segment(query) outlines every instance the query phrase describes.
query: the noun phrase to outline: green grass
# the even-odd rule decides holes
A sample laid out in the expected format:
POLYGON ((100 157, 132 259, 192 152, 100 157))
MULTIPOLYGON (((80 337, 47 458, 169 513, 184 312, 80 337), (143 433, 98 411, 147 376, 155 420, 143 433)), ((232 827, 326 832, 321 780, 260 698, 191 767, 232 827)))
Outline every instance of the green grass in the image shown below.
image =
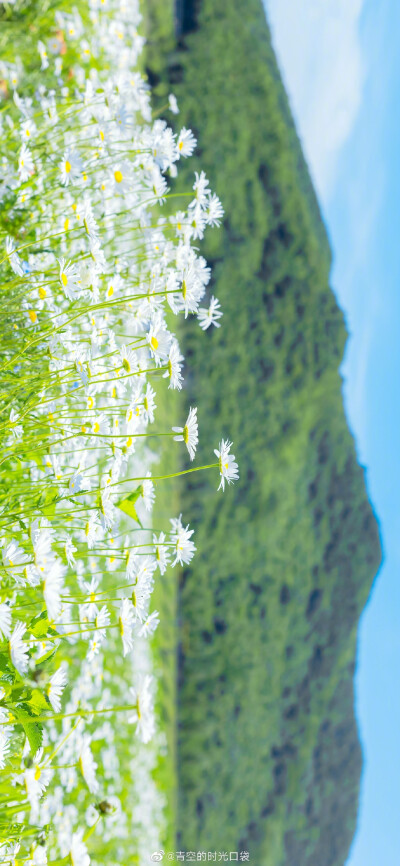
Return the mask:
POLYGON ((291 117, 259 0, 201 0, 196 25, 178 44, 172 30, 171 3, 150 0, 146 5, 150 43, 147 54, 149 77, 155 88, 155 104, 161 106, 172 89, 182 110, 175 124, 191 126, 199 138, 198 156, 180 176, 180 188, 187 187, 194 169, 204 168, 226 208, 224 226, 208 235, 201 250, 213 266, 212 291, 220 298, 224 311, 223 328, 203 336, 194 322, 182 331, 181 340, 187 363, 186 405, 197 405, 200 425, 200 461, 207 461, 221 434, 233 438, 242 480, 224 495, 215 493, 215 477, 195 475, 179 486, 179 509, 196 530, 197 557, 181 576, 178 595, 177 844, 189 850, 250 850, 252 862, 269 866, 329 866, 344 863, 355 827, 361 759, 353 708, 353 681, 357 624, 381 558, 378 532, 343 410, 339 367, 346 339, 344 323, 329 284, 331 257, 328 240, 291 117))

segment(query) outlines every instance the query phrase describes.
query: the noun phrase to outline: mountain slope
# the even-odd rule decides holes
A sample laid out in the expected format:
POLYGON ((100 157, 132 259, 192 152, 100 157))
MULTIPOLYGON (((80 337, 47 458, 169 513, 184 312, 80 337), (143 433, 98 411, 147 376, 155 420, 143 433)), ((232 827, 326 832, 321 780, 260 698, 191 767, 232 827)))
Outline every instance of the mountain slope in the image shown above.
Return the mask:
MULTIPOLYGON (((148 71, 160 107, 172 89, 180 106, 179 125, 189 125, 199 138, 198 165, 190 159, 190 170, 203 167, 226 208, 224 223, 201 246, 213 268, 212 291, 221 301, 224 311, 223 328, 203 335, 193 323, 181 337, 189 368, 185 398, 187 405, 197 405, 200 425, 200 460, 208 461, 221 433, 232 437, 241 472, 241 482, 216 498, 213 477, 192 475, 181 490, 180 509, 196 530, 197 557, 181 577, 178 598, 179 607, 177 772, 178 776, 177 843, 187 850, 249 850, 252 862, 269 866, 333 866, 344 863, 355 828, 361 756, 353 710, 353 682, 358 620, 380 562, 379 535, 344 414, 339 372, 346 336, 343 318, 329 285, 331 253, 319 209, 290 114, 260 0, 207 0, 178 3, 174 21, 172 3, 150 0, 146 4, 150 42, 147 54, 148 71)), ((192 181, 186 169, 179 182, 187 187, 192 181)))

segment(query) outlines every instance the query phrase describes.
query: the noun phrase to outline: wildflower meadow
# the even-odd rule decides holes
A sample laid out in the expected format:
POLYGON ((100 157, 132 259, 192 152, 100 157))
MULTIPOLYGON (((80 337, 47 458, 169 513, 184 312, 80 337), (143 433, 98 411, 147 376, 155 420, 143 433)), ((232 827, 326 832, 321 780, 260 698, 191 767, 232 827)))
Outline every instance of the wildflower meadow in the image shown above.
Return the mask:
MULTIPOLYGON (((240 476, 229 440, 210 443, 210 459, 206 467, 195 464, 198 429, 196 406, 183 418, 173 394, 184 387, 185 365, 178 338, 187 318, 196 316, 201 330, 223 326, 221 305, 207 290, 211 272, 198 248, 205 232, 220 224, 224 211, 204 172, 193 173, 193 187, 180 194, 173 191, 180 161, 191 157, 197 142, 189 128, 176 133, 152 111, 151 91, 141 67, 141 14, 137 0, 88 0, 83 10, 61 3, 49 13, 35 45, 36 78, 27 74, 20 54, 0 60, 0 276, 1 280, 0 423, 0 864, 141 864, 162 842, 165 821, 163 799, 153 772, 166 741, 155 709, 158 683, 151 648, 160 617, 152 602, 153 588, 168 569, 189 564, 197 549, 190 514, 171 514, 167 525, 156 525, 152 512, 163 479, 199 471, 214 473, 216 496, 240 476), (188 461, 179 472, 157 470, 167 437, 188 461), (156 412, 159 397, 165 407, 160 423, 156 412)), ((161 115, 179 115, 179 106, 172 93, 161 115)))

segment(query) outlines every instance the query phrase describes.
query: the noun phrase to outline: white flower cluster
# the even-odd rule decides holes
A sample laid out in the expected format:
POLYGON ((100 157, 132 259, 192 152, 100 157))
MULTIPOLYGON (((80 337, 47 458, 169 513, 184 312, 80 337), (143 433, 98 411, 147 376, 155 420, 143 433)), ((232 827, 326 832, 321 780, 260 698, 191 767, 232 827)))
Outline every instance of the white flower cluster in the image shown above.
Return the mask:
MULTIPOLYGON (((193 246, 208 226, 219 224, 223 211, 203 172, 197 173, 187 209, 161 215, 180 159, 191 155, 196 141, 185 127, 176 136, 163 120, 152 121, 149 89, 136 67, 143 41, 137 32, 140 16, 136 0, 90 0, 86 25, 76 13, 58 13, 55 36, 38 46, 43 82, 33 96, 15 88, 24 75, 19 61, 0 70, 13 97, 0 114, 0 201, 2 209, 0 270, 2 295, 0 457, 0 815, 11 816, 0 828, 1 862, 39 864, 68 857, 72 865, 129 863, 135 851, 145 851, 140 833, 155 823, 147 816, 162 812, 156 791, 149 804, 142 789, 154 790, 154 753, 147 744, 158 737, 154 707, 155 687, 145 644, 158 627, 159 614, 149 606, 157 574, 161 579, 169 565, 189 563, 194 553, 193 530, 174 517, 169 531, 152 530, 150 517, 160 476, 151 475, 157 433, 152 431, 159 388, 181 389, 183 358, 170 318, 196 315, 201 329, 220 324, 221 311, 217 298, 201 308, 211 271, 193 246), (136 766, 144 783, 131 791, 136 766), (136 664, 137 655, 148 659, 144 666, 136 664), (65 69, 70 51, 75 60, 65 69)), ((222 441, 216 454, 221 487, 239 477, 230 442, 222 441)), ((184 442, 193 461, 198 441, 197 411, 192 407, 184 427, 174 427, 168 435, 184 442)), ((170 111, 178 113, 177 101, 170 96, 170 111)))

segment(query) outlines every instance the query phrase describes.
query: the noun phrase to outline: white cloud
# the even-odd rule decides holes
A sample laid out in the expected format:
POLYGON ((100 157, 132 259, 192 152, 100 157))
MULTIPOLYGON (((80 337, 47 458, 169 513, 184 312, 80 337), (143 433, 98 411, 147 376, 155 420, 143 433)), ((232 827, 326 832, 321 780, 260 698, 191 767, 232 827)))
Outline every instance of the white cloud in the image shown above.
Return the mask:
POLYGON ((275 47, 297 126, 316 187, 323 201, 327 201, 334 182, 336 165, 340 150, 352 131, 361 101, 364 75, 359 33, 359 26, 364 0, 264 0, 275 47))
POLYGON ((366 463, 369 451, 370 405, 370 367, 373 357, 378 324, 387 314, 387 298, 382 288, 382 283, 371 264, 371 258, 368 251, 373 249, 375 232, 384 203, 385 189, 385 174, 383 166, 376 167, 373 186, 365 181, 370 175, 368 161, 361 158, 359 167, 361 172, 360 177, 346 183, 348 220, 348 248, 339 267, 335 266, 333 275, 336 292, 340 303, 346 310, 350 336, 341 370, 344 377, 344 389, 346 406, 350 425, 356 436, 358 453, 362 463, 366 463))

